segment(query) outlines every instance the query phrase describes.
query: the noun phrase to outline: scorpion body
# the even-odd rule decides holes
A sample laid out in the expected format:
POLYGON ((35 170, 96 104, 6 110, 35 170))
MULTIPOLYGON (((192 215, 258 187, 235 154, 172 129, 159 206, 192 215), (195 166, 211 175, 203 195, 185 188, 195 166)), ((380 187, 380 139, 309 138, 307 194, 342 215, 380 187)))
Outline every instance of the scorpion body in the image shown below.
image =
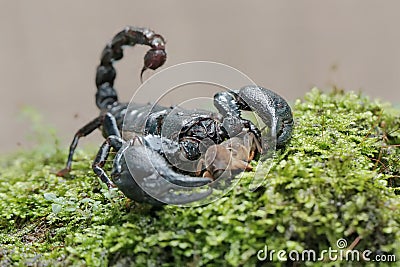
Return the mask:
POLYGON ((195 187, 207 184, 217 177, 214 169, 221 173, 222 165, 209 157, 216 154, 215 159, 222 157, 218 152, 223 150, 226 155, 241 158, 234 164, 226 163, 226 167, 236 169, 249 169, 245 163, 251 160, 256 153, 262 153, 260 131, 253 123, 241 117, 241 110, 255 111, 267 125, 271 125, 272 129, 277 135, 277 146, 282 147, 289 140, 293 124, 290 107, 284 99, 270 90, 256 86, 247 86, 237 90, 217 93, 214 97, 214 103, 219 113, 197 110, 187 110, 179 108, 165 107, 150 104, 120 103, 114 85, 116 73, 112 63, 123 58, 123 47, 139 44, 150 46, 150 50, 146 53, 140 78, 147 69, 155 70, 166 62, 165 42, 163 37, 146 28, 127 27, 116 35, 104 48, 96 74, 96 103, 100 110, 100 115, 77 131, 71 144, 66 167, 56 174, 63 177, 70 171, 74 152, 80 138, 100 128, 105 139, 92 165, 94 172, 109 188, 117 186, 126 196, 139 202, 145 202, 155 205, 166 203, 184 204, 200 199, 211 192, 193 192, 177 195, 170 192, 178 186, 195 187), (103 168, 111 149, 117 150, 110 179, 103 168), (233 137, 246 135, 245 142, 240 140, 233 150, 233 137), (198 170, 194 166, 201 166, 205 163, 207 171, 198 170), (237 151, 245 151, 245 156, 239 155, 237 151), (208 155, 206 161, 201 157, 206 153, 208 155), (214 146, 220 144, 223 149, 214 146), (225 142, 232 138, 232 143, 225 142), (213 151, 207 151, 211 146, 213 151), (149 195, 149 190, 154 192, 149 195))

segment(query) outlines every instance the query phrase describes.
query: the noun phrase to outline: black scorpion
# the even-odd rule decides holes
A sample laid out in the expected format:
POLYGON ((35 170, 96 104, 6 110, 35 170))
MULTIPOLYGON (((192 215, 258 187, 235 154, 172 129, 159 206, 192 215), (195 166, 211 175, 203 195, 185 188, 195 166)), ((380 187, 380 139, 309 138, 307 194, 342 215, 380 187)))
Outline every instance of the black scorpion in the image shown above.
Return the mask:
POLYGON ((188 110, 148 104, 135 104, 119 103, 114 84, 116 73, 112 63, 123 58, 123 46, 146 45, 151 47, 144 57, 144 64, 140 77, 146 69, 156 70, 166 62, 165 42, 163 37, 146 28, 128 27, 118 33, 104 48, 96 74, 96 103, 100 110, 100 115, 77 131, 70 146, 66 167, 56 174, 63 177, 70 171, 74 153, 80 138, 100 128, 105 139, 92 165, 93 171, 110 188, 117 186, 126 196, 136 201, 159 205, 165 202, 180 204, 192 202, 202 198, 209 193, 176 194, 171 192, 175 185, 191 188, 208 184, 218 177, 218 173, 225 168, 236 169, 251 169, 245 165, 258 153, 262 153, 260 130, 250 121, 242 118, 241 111, 254 111, 276 134, 276 147, 283 147, 290 138, 293 125, 291 109, 285 100, 277 94, 267 89, 256 86, 246 86, 240 89, 216 93, 214 97, 214 104, 219 113, 197 110, 188 110), (103 169, 111 149, 116 150, 111 176, 111 180, 103 169), (231 164, 223 157, 234 157, 231 164), (202 165, 206 165, 206 170, 201 169, 202 165), (234 144, 234 139, 239 141, 234 144))

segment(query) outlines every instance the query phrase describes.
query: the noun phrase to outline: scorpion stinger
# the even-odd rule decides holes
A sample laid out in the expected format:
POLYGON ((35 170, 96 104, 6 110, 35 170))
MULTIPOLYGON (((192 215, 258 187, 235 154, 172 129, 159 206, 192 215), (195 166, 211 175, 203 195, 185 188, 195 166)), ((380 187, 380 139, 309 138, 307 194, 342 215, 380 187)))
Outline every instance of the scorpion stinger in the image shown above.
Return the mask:
POLYGON ((141 80, 145 70, 150 69, 154 70, 162 66, 166 62, 165 42, 162 36, 153 32, 152 30, 144 28, 130 27, 126 27, 123 31, 119 32, 106 46, 103 50, 101 56, 100 64, 97 69, 96 76, 96 85, 98 89, 96 96, 96 104, 101 109, 105 109, 109 106, 117 103, 118 99, 116 91, 113 86, 116 76, 116 72, 113 66, 113 62, 123 58, 123 46, 134 46, 137 44, 150 46, 151 48, 146 54, 144 58, 144 64, 140 76, 141 80))

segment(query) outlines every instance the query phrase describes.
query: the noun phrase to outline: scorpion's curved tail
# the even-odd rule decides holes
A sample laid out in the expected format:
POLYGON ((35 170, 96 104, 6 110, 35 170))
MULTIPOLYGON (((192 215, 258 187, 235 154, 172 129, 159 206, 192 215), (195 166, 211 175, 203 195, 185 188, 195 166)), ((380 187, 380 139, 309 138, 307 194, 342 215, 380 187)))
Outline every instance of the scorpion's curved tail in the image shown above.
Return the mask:
POLYGON ((143 72, 147 69, 151 69, 154 70, 163 65, 166 60, 165 42, 162 36, 155 33, 151 29, 132 27, 126 27, 124 30, 115 35, 113 39, 108 43, 102 52, 99 66, 97 67, 96 76, 96 87, 97 85, 96 102, 99 109, 104 109, 118 101, 117 93, 113 86, 116 76, 116 72, 113 66, 113 62, 120 60, 123 56, 123 46, 133 46, 137 44, 146 45, 150 46, 151 48, 146 54, 144 58, 144 65, 141 72, 141 80, 143 72))

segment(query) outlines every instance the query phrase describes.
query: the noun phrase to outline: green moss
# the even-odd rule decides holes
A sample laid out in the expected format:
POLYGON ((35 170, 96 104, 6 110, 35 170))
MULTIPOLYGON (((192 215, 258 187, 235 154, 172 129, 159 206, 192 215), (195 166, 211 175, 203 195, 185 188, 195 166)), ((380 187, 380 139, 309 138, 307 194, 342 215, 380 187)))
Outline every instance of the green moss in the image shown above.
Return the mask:
MULTIPOLYGON (((293 107, 296 125, 291 142, 285 150, 279 152, 263 186, 252 193, 249 188, 252 173, 247 173, 235 188, 225 196, 210 205, 192 208, 183 208, 168 206, 156 211, 145 205, 132 202, 116 191, 109 192, 92 173, 90 165, 95 149, 77 153, 72 172, 73 179, 56 177, 53 172, 63 167, 67 153, 66 148, 39 149, 3 157, 0 162, 0 265, 62 266, 67 265, 84 266, 128 265, 143 266, 235 266, 240 265, 253 266, 258 263, 257 252, 267 246, 269 250, 313 249, 319 252, 330 247, 336 249, 337 239, 344 238, 349 244, 356 240, 355 249, 362 251, 367 249, 379 254, 389 253, 400 257, 400 163, 400 111, 353 93, 334 92, 326 95, 314 88, 303 100, 297 100, 293 107)), ((320 265, 335 264, 339 262, 319 262, 320 265)), ((285 264, 274 260, 275 265, 285 264)))

